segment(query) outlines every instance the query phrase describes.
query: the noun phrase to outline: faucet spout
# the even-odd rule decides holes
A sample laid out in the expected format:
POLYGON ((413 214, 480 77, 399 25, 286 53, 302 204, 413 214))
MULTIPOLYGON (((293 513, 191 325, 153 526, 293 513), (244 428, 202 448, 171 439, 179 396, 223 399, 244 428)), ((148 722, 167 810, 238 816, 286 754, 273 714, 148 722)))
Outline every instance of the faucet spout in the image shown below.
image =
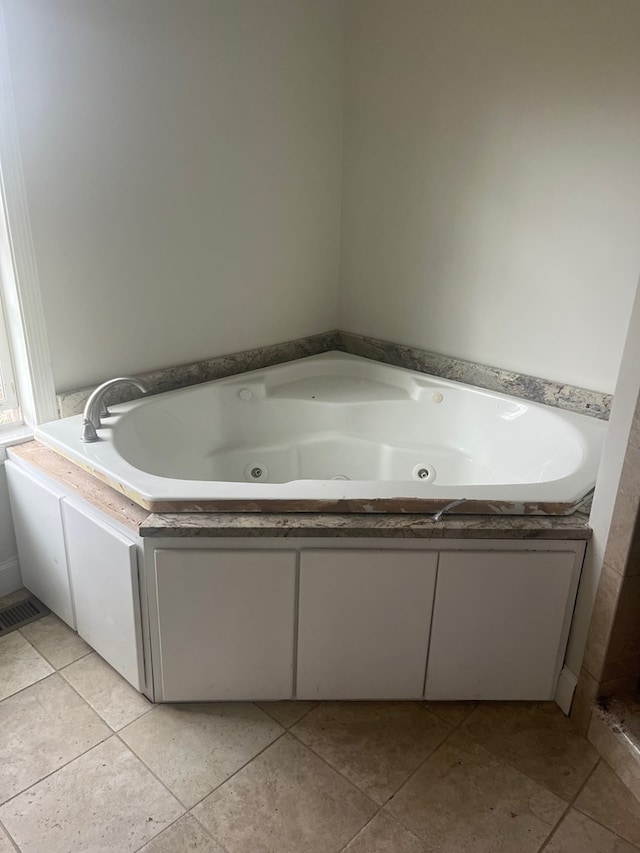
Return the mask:
POLYGON ((102 427, 101 417, 108 413, 104 401, 105 394, 114 387, 121 384, 132 384, 144 394, 151 393, 151 386, 143 380, 133 377, 119 377, 105 382, 100 385, 92 392, 87 401, 84 410, 81 436, 81 440, 86 443, 98 441, 97 430, 102 427))

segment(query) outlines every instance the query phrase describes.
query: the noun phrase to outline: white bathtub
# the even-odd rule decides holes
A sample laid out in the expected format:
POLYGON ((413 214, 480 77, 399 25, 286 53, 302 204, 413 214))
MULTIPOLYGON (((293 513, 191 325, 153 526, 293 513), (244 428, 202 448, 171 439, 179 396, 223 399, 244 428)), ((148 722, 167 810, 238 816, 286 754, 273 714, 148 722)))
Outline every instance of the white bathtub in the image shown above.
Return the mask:
POLYGON ((115 406, 99 432, 100 442, 84 444, 80 441, 81 415, 40 426, 35 437, 146 507, 158 511, 377 511, 432 512, 455 500, 466 500, 452 511, 563 514, 570 513, 595 484, 606 422, 342 353, 328 353, 115 406))

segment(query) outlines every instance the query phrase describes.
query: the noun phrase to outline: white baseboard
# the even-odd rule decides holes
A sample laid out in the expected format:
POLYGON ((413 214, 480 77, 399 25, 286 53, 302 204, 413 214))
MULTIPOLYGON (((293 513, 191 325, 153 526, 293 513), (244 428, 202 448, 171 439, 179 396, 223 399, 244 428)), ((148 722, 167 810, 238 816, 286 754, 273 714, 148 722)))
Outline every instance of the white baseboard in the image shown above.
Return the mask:
POLYGON ((557 685, 555 696, 555 701, 566 715, 569 715, 574 695, 578 680, 578 678, 565 664, 560 674, 557 685))
POLYGON ((22 583, 19 566, 18 557, 17 555, 0 563, 0 596, 7 595, 22 588, 22 583))

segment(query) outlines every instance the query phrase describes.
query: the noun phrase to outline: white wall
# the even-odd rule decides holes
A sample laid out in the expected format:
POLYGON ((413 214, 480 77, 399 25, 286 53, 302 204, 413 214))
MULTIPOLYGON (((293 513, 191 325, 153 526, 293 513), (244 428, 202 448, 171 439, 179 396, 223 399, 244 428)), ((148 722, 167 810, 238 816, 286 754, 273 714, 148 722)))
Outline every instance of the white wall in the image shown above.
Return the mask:
POLYGON ((343 0, 4 0, 21 150, 56 388, 68 389, 123 372, 137 372, 340 327, 478 361, 613 392, 640 261, 640 51, 640 4, 620 0, 347 0, 346 44, 343 40, 343 0), (342 283, 338 314, 343 71, 346 66, 342 283))
POLYGON ((338 321, 341 328, 611 393, 614 388, 640 263, 640 3, 613 0, 348 0, 341 308, 338 321))
POLYGON ((81 0, 4 0, 20 146, 56 389, 76 387, 124 372, 134 373, 336 328, 342 123, 342 0, 81 0))
POLYGON ((0 460, 0 597, 20 588, 21 584, 18 562, 15 536, 9 500, 4 462, 0 460))

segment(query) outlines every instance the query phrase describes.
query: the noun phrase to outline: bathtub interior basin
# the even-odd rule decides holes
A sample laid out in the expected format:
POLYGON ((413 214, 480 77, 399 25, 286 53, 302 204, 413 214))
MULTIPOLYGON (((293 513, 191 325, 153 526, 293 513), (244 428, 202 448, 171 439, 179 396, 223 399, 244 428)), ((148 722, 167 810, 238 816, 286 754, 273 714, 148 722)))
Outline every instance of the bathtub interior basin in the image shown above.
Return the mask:
POLYGON ((573 509, 595 483, 606 423, 589 417, 341 353, 328 353, 114 406, 94 445, 80 442, 80 415, 47 424, 38 429, 36 437, 150 509, 248 509, 426 511, 456 499, 466 499, 462 511, 567 513, 573 509))

